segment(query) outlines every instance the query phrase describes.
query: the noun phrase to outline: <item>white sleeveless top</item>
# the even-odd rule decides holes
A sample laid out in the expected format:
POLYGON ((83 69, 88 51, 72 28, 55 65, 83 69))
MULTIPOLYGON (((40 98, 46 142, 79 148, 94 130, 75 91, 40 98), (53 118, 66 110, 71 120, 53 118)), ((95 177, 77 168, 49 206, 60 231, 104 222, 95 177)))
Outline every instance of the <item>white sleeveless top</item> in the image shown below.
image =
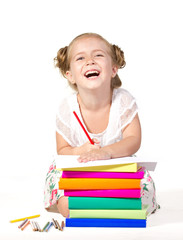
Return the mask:
MULTIPOLYGON (((123 138, 122 133, 122 129, 126 127, 133 119, 137 113, 138 109, 135 98, 126 90, 121 88, 113 90, 112 102, 110 110, 109 120, 107 128, 102 132, 97 134, 93 134, 89 132, 90 138, 97 138, 100 142, 100 147, 105 146, 119 141, 123 138)), ((73 147, 81 146, 88 141, 88 139, 85 134, 73 113, 74 110, 80 119, 85 128, 87 129, 83 121, 80 111, 79 105, 77 99, 77 93, 75 93, 70 96, 63 99, 59 107, 58 112, 56 118, 56 130, 68 143, 70 145, 73 147)))

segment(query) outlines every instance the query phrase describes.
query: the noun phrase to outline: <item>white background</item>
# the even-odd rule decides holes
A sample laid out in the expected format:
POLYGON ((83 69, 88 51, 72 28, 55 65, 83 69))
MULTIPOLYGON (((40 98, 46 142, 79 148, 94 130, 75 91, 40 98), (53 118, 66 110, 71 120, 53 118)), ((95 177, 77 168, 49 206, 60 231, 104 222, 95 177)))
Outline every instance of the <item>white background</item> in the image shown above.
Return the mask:
MULTIPOLYGON (((54 68, 53 59, 60 48, 68 45, 71 40, 78 35, 85 32, 95 32, 100 34, 110 42, 120 46, 124 51, 127 63, 125 68, 118 71, 123 83, 123 87, 130 91, 137 99, 142 128, 142 145, 137 155, 158 160, 157 170, 153 173, 156 184, 157 190, 178 189, 182 188, 182 136, 183 132, 182 125, 183 121, 182 106, 183 99, 182 90, 183 71, 182 69, 183 49, 182 45, 183 41, 182 27, 183 19, 181 0, 133 0, 92 1, 80 0, 75 1, 67 0, 63 1, 54 0, 50 1, 34 0, 27 1, 23 0, 7 0, 0 3, 0 95, 0 150, 1 172, 1 186, 2 196, 5 191, 15 192, 24 191, 28 192, 25 180, 32 176, 33 182, 36 183, 36 176, 44 176, 56 152, 55 131, 55 114, 60 100, 69 89, 66 84, 66 80, 61 77, 58 70, 54 68), (18 186, 12 182, 17 179, 18 186), (9 178, 10 186, 5 183, 9 178)), ((37 183, 37 192, 44 183, 44 177, 41 183, 37 183)), ((6 199, 1 198, 1 207, 6 199)), ((34 191, 33 187, 29 190, 34 191)))
MULTIPOLYGON (((103 2, 94 0, 89 2, 83 0, 73 1, 69 0, 65 1, 43 1, 39 0, 33 1, 7 1, 1 2, 0 11, 1 32, 0 57, 1 55, 0 70, 0 143, 1 175, 11 174, 16 175, 26 175, 31 172, 38 173, 42 171, 46 171, 56 151, 55 134, 55 115, 60 98, 68 91, 65 80, 54 67, 53 60, 59 48, 66 46, 76 36, 85 32, 95 32, 100 34, 110 42, 119 45, 124 51, 127 63, 125 68, 118 71, 123 83, 123 87, 130 91, 136 98, 140 110, 139 114, 142 126, 142 145, 138 155, 157 158, 158 162, 164 166, 164 170, 168 172, 167 165, 171 165, 178 180, 182 172, 182 127, 183 117, 181 105, 183 101, 182 88, 183 73, 182 68, 183 49, 182 44, 183 40, 182 27, 183 19, 181 1, 158 0, 152 1, 143 0, 131 1, 116 0, 103 2)), ((161 183, 161 176, 159 186, 164 186, 166 182, 161 183)), ((169 181, 173 186, 176 182, 169 181)), ((167 172, 168 175, 173 173, 167 172)))

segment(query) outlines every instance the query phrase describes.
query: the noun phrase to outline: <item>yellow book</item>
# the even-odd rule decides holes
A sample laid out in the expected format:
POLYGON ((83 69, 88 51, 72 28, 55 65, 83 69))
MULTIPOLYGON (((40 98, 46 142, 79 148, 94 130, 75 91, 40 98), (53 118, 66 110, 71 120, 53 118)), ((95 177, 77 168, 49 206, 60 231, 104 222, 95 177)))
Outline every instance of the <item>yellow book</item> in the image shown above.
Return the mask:
POLYGON ((112 159, 104 160, 88 161, 90 162, 82 163, 78 162, 77 158, 78 159, 79 155, 56 155, 55 159, 56 165, 56 169, 62 171, 76 171, 105 172, 137 172, 139 166, 144 166, 147 170, 154 171, 154 170, 156 166, 156 162, 144 161, 140 158, 136 157, 125 157, 112 159))
POLYGON ((72 168, 66 168, 60 169, 58 170, 67 171, 81 171, 98 172, 137 172, 137 163, 131 163, 127 164, 121 164, 113 165, 97 166, 82 167, 72 168))

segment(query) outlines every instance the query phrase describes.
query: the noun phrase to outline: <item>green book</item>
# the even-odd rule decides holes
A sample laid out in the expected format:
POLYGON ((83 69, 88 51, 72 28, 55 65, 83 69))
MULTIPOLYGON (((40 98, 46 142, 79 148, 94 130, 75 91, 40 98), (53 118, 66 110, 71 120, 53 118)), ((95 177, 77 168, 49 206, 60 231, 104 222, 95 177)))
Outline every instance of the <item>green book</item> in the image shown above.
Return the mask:
POLYGON ((147 210, 146 209, 140 210, 84 210, 82 209, 78 210, 72 209, 71 208, 69 217, 72 218, 99 218, 116 219, 146 219, 146 214, 147 210))
POLYGON ((68 199, 69 205, 69 209, 142 209, 141 198, 114 198, 96 197, 69 197, 68 199))

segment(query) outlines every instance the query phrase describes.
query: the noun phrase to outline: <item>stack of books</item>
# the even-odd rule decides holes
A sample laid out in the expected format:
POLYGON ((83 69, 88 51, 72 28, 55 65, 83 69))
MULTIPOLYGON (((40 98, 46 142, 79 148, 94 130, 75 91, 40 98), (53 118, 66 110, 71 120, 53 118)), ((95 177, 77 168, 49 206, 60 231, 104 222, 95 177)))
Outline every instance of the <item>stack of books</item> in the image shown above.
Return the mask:
POLYGON ((144 175, 143 168, 139 169, 138 170, 137 163, 130 163, 128 164, 124 164, 101 166, 94 166, 86 167, 71 169, 64 169, 62 176, 59 180, 59 189, 64 189, 64 195, 69 197, 68 198, 70 214, 68 218, 66 218, 66 227, 146 227, 146 209, 142 209, 141 196, 141 189, 140 182, 144 175))

